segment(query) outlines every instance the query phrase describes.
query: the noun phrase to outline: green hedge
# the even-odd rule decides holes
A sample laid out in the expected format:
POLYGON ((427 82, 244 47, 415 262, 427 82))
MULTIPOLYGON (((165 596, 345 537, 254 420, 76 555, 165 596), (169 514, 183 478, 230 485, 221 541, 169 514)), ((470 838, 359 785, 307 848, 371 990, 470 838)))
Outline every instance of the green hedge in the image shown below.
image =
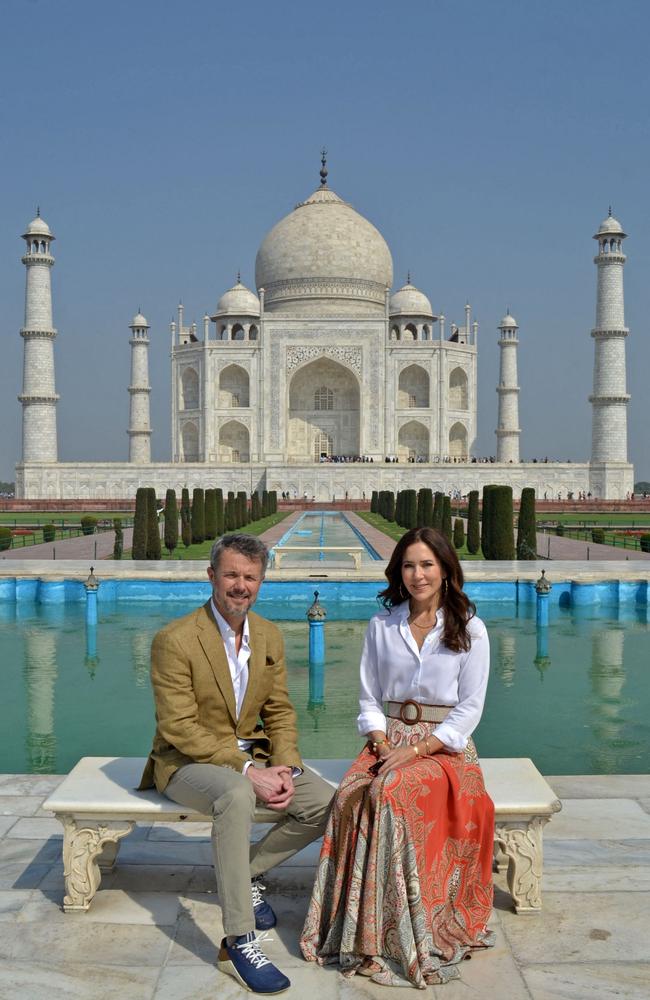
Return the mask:
POLYGON ((463 547, 465 540, 465 533, 463 520, 459 518, 454 519, 453 540, 453 544, 456 549, 460 549, 463 547))
POLYGON ((132 558, 135 560, 142 560, 146 559, 147 544, 147 531, 148 489, 144 487, 139 487, 136 493, 136 497, 132 543, 132 558))
POLYGON ((10 549, 12 542, 12 530, 8 527, 4 526, 0 526, 0 551, 5 551, 10 549))
POLYGON ((97 524, 97 518, 91 515, 83 515, 80 520, 81 528, 83 535, 92 535, 95 533, 97 524))
POLYGON ((54 542, 56 535, 56 528, 54 524, 48 523, 43 526, 43 542, 54 542))
POLYGON ((524 488, 521 494, 517 533, 517 559, 536 559, 537 553, 535 498, 535 490, 531 488, 524 488))
POLYGON ((171 555, 178 545, 179 536, 178 527, 178 519, 179 519, 176 494, 174 489, 167 489, 166 494, 164 517, 164 546, 171 555))
POLYGON ((469 554, 475 554, 479 552, 480 546, 480 528, 479 505, 479 493, 477 489, 469 492, 468 505, 467 549, 469 554))

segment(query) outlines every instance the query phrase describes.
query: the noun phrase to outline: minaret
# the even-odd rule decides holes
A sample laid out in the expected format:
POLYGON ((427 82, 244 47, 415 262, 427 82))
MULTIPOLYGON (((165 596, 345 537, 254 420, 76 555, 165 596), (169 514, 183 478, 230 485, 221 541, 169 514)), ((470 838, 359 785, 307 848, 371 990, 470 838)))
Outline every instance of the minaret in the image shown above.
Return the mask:
POLYGON ((611 215, 611 210, 594 237, 598 242, 598 255, 593 259, 597 267, 597 293, 596 324, 590 335, 594 338, 594 362, 593 393, 589 398, 592 405, 592 463, 627 462, 627 405, 630 398, 626 391, 626 373, 625 340, 628 334, 624 318, 623 269, 626 257, 622 250, 622 242, 626 237, 619 222, 611 215))
POLYGON ((519 440, 520 430, 519 425, 518 402, 519 391, 517 369, 518 326, 509 309, 499 325, 501 333, 498 343, 500 348, 500 368, 499 383, 497 387, 498 402, 497 453, 497 462, 514 463, 520 462, 519 449, 519 440))
POLYGON ((149 464, 151 460, 150 440, 151 436, 149 400, 150 389, 148 368, 149 326, 146 319, 139 311, 130 324, 132 335, 130 340, 131 350, 131 383, 129 387, 130 398, 129 447, 129 463, 149 464))
POLYGON ((55 376, 53 344, 57 333, 52 324, 51 270, 55 260, 50 251, 50 244, 55 238, 37 210, 37 215, 22 236, 26 243, 26 251, 21 260, 26 267, 26 284, 24 325, 20 332, 24 342, 23 384, 21 393, 18 397, 23 407, 22 435, 22 463, 46 462, 52 463, 57 461, 56 405, 59 398, 55 391, 55 376))

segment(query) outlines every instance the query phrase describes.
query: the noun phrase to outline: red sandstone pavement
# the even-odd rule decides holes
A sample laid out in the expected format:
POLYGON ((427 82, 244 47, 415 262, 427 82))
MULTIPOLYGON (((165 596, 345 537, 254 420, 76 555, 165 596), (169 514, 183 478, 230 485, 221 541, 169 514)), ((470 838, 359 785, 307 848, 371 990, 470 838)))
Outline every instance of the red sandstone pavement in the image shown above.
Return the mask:
POLYGON ((583 541, 552 534, 545 534, 537 533, 537 550, 539 555, 544 558, 549 557, 553 560, 574 560, 611 561, 646 560, 650 559, 650 554, 635 550, 583 541))
MULTIPOLYGON (((115 535, 113 529, 93 535, 57 540, 52 543, 43 543, 30 546, 15 548, 0 555, 1 559, 28 560, 71 559, 86 560, 112 558, 115 535)), ((124 549, 130 549, 133 529, 123 528, 124 540, 124 549)))

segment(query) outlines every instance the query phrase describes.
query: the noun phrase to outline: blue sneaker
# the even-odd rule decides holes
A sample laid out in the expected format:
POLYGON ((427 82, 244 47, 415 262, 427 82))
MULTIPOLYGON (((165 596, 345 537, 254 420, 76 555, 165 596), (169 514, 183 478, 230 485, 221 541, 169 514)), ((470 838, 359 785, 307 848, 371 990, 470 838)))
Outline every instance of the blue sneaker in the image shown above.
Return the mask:
POLYGON ((263 892, 266 888, 259 876, 251 880, 251 890, 256 930, 268 930, 274 927, 277 922, 277 918, 270 904, 264 899, 263 892))
POLYGON ((289 988, 290 980, 264 955, 259 946, 260 941, 264 941, 264 935, 256 940, 254 931, 236 938, 232 944, 228 945, 226 937, 222 940, 217 963, 217 967, 222 971, 232 976, 245 988, 255 993, 266 994, 277 994, 289 988))

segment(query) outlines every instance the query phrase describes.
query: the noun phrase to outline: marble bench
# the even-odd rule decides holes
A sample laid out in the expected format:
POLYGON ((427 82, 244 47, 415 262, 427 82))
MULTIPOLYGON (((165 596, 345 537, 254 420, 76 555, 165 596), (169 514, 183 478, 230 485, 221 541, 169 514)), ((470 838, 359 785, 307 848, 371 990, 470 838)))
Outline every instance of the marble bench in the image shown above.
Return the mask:
MULTIPOLYGON (((153 790, 136 791, 145 761, 139 757, 86 757, 81 759, 43 805, 63 823, 63 857, 65 888, 63 908, 66 912, 87 911, 100 884, 102 871, 111 871, 115 863, 120 840, 131 832, 137 822, 205 822, 209 817, 181 807, 153 790)), ((517 914, 535 914, 541 911, 541 882, 543 862, 543 827, 562 804, 530 759, 521 758, 481 759, 487 789, 495 804, 495 860, 499 870, 507 870, 508 886, 517 914)), ((343 760, 310 760, 308 765, 336 787, 350 762, 343 760)), ((256 811, 256 822, 277 821, 277 813, 261 808, 256 811)))

